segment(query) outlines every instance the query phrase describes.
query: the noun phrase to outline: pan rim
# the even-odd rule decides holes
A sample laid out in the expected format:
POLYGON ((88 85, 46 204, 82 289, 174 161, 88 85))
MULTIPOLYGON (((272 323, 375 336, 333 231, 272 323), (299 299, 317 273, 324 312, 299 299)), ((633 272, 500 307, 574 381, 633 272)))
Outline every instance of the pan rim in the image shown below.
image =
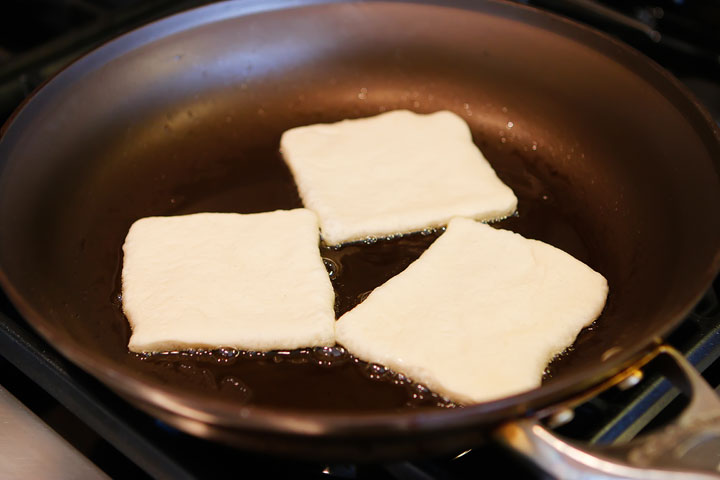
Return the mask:
MULTIPOLYGON (((210 399, 187 392, 180 394, 179 390, 159 385, 148 380, 128 376, 109 361, 102 365, 85 350, 44 325, 42 318, 14 287, 4 269, 0 264, 0 284, 28 323, 66 357, 129 398, 210 424, 304 435, 320 435, 371 432, 383 427, 385 433, 446 429, 462 425, 490 423, 507 417, 528 414, 533 407, 550 405, 601 383, 627 367, 654 345, 656 338, 641 342, 635 351, 627 350, 589 371, 585 381, 571 384, 570 379, 559 380, 534 390, 494 401, 449 410, 381 413, 319 413, 255 406, 239 406, 228 401, 210 399)), ((23 114, 42 96, 63 86, 73 72, 95 68, 145 43, 220 20, 269 12, 273 10, 348 3, 342 0, 280 0, 269 2, 237 1, 196 8, 152 23, 117 38, 97 48, 70 65, 50 80, 13 113, 0 132, 0 146, 14 130, 22 128, 23 114)), ((532 7, 494 0, 484 2, 425 0, 418 2, 396 0, 389 2, 365 2, 372 4, 395 3, 428 5, 477 11, 522 11, 543 21, 561 25, 579 35, 585 35, 612 46, 629 62, 632 58, 637 66, 633 71, 642 68, 661 78, 687 102, 686 109, 699 117, 716 143, 720 145, 720 129, 690 91, 673 76, 653 61, 631 47, 603 33, 568 19, 532 7)), ((720 246, 702 278, 704 289, 687 301, 684 312, 669 317, 657 337, 664 337, 682 321, 720 271, 720 246)), ((714 161, 715 170, 720 172, 720 160, 714 161)))

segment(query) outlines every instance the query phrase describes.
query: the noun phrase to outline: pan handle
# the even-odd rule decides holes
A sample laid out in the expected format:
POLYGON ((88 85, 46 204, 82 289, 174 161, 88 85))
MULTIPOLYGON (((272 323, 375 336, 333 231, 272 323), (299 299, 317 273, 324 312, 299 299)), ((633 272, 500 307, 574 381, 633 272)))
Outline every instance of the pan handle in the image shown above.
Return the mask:
POLYGON ((670 346, 660 345, 655 360, 666 377, 689 397, 690 401, 687 407, 670 425, 632 440, 626 444, 617 446, 594 446, 582 445, 563 439, 542 425, 539 418, 524 418, 501 425, 495 432, 501 442, 530 460, 555 477, 562 479, 643 479, 654 480, 685 479, 720 479, 720 399, 712 388, 683 356, 670 346))

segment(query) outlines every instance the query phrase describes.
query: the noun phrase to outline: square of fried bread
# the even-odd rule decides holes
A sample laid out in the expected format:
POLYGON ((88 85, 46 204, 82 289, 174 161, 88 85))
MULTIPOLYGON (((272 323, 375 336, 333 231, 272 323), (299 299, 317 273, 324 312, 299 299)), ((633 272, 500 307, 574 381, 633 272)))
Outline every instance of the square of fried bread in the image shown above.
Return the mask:
POLYGON ((446 231, 408 268, 373 291, 364 302, 342 316, 336 324, 337 341, 362 360, 384 365, 461 404, 489 401, 539 387, 544 370, 553 357, 571 345, 582 328, 595 320, 603 309, 608 291, 607 283, 604 277, 568 254, 550 245, 468 219, 456 218, 451 221, 446 231))
POLYGON ((317 212, 323 240, 331 246, 372 236, 381 236, 422 230, 427 227, 445 225, 454 215, 484 220, 500 219, 514 213, 518 201, 511 189, 503 183, 473 141, 469 127, 463 119, 448 110, 425 115, 399 109, 372 117, 299 127, 284 132, 281 139, 281 151, 293 175, 305 207, 317 212))
POLYGON ((334 292, 319 251, 319 235, 316 215, 305 209, 252 214, 206 213, 169 217, 148 217, 136 221, 130 229, 123 246, 122 293, 123 310, 132 328, 129 350, 139 352, 150 352, 223 347, 260 351, 334 345, 334 292))

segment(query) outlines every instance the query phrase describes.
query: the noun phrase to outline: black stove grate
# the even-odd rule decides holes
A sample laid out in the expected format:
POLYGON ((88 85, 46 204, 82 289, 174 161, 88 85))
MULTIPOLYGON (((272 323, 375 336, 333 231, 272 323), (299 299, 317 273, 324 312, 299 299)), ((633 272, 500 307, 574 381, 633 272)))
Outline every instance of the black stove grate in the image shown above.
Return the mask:
POLYGON ((4 121, 29 94, 65 66, 94 48, 121 34, 162 17, 211 2, 213 0, 3 0, 0 4, 0 120, 4 121))

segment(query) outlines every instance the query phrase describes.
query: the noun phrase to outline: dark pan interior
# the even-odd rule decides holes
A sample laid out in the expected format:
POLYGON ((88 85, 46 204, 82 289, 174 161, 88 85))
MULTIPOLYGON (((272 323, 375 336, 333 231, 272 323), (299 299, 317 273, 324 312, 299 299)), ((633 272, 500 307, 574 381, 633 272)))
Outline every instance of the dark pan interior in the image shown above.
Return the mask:
MULTIPOLYGON (((45 87, 10 124, 0 145, 3 164, 0 195, 0 259, 5 287, 33 325, 65 351, 95 359, 96 370, 113 369, 103 380, 113 384, 132 377, 172 391, 223 402, 315 411, 392 412, 434 403, 433 398, 416 401, 405 387, 370 378, 366 367, 341 358, 333 367, 316 366, 317 354, 295 361, 267 357, 207 355, 143 359, 127 352, 128 327, 118 303, 121 246, 130 223, 141 217, 208 211, 255 212, 301 206, 293 181, 277 152, 280 133, 293 126, 365 116, 401 107, 424 113, 449 108, 470 123, 475 140, 503 180, 514 189, 519 198, 519 215, 497 224, 566 250, 605 275, 610 284, 609 304, 597 324, 581 334, 574 349, 553 364, 545 387, 523 398, 526 405, 550 401, 544 394, 552 384, 567 386, 587 382, 638 353, 677 323, 709 282, 717 267, 720 219, 708 217, 703 207, 720 204, 717 133, 669 77, 638 55, 587 30, 528 9, 493 3, 476 5, 474 12, 424 5, 370 3, 315 6, 247 15, 234 4, 192 12, 126 37, 78 62, 45 87), (611 348, 617 355, 602 357, 611 348)), ((417 235, 323 253, 337 265, 338 312, 351 307, 361 295, 404 268, 436 235, 417 235)))

